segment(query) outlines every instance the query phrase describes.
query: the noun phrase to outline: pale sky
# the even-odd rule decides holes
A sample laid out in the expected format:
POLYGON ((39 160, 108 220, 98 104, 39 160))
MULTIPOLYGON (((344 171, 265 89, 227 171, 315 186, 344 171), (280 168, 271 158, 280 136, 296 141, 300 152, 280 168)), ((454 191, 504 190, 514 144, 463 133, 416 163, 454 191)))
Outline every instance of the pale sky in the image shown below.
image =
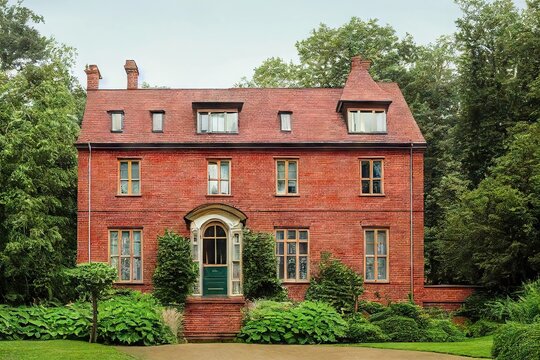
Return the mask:
MULTIPOLYGON (((451 0, 269 0, 265 1, 249 0, 106 0, 25 0, 24 5, 45 17, 45 24, 37 26, 41 32, 77 49, 78 53, 75 74, 85 86, 86 79, 83 71, 85 64, 97 64, 103 77, 100 88, 126 88, 126 76, 123 67, 126 59, 135 59, 140 70, 140 82, 145 81, 152 85, 176 88, 215 88, 230 87, 243 76, 251 76, 253 69, 268 57, 278 56, 288 60, 297 60, 295 42, 307 37, 312 29, 323 23, 335 28, 345 23, 354 15, 364 20, 376 18, 383 24, 389 24, 397 30, 399 37, 410 32, 418 43, 426 44, 443 35, 452 33, 455 29, 455 20, 461 15, 458 6, 451 0)), ((526 0, 515 0, 522 7, 526 0)))

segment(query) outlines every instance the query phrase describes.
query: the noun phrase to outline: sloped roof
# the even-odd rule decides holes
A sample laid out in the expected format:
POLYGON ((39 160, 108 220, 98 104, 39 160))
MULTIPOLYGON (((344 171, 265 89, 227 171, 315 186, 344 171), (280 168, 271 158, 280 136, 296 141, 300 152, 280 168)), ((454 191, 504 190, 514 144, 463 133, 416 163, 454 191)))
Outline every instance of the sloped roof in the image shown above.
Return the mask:
POLYGON ((295 145, 306 143, 373 144, 426 144, 397 83, 377 83, 372 80, 368 72, 354 67, 344 88, 242 88, 220 89, 148 89, 126 90, 93 90, 87 92, 87 103, 78 144, 211 144, 215 143, 232 144, 248 144, 253 143, 295 145), (387 134, 349 134, 342 114, 336 111, 336 106, 340 100, 354 100, 391 101, 387 114, 387 134), (212 103, 228 102, 233 103, 243 103, 239 116, 238 134, 196 134, 196 113, 192 103, 212 103), (111 121, 108 111, 124 110, 124 129, 122 133, 110 132, 111 121), (152 133, 151 110, 165 110, 164 133, 152 133), (281 132, 278 111, 292 111, 292 132, 281 132))

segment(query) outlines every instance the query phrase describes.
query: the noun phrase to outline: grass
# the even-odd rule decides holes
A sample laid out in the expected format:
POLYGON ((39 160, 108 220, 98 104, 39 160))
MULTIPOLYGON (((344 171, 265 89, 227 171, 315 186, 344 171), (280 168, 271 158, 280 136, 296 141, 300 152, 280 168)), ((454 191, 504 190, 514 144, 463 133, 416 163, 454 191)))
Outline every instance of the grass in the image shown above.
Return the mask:
POLYGON ((0 341, 0 360, 87 360, 91 359, 108 360, 134 360, 134 358, 117 350, 113 347, 99 344, 91 344, 82 341, 60 340, 51 340, 47 341, 0 341))
POLYGON ((491 358, 491 350, 493 342, 493 336, 487 336, 485 337, 471 339, 461 342, 449 342, 445 343, 429 342, 407 343, 387 342, 389 343, 375 343, 355 344, 350 346, 372 347, 375 348, 387 349, 410 350, 432 352, 481 358, 491 358))

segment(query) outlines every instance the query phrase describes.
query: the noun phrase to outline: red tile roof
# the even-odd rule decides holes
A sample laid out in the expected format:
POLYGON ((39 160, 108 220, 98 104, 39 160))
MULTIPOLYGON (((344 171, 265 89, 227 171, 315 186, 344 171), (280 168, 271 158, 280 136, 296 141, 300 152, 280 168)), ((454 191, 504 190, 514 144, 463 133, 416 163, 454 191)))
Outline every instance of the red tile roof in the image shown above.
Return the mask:
POLYGON ((247 144, 252 143, 281 143, 290 144, 313 143, 370 144, 426 144, 424 139, 397 84, 393 83, 375 83, 365 69, 354 67, 344 88, 242 88, 220 89, 148 89, 126 90, 90 90, 87 95, 87 103, 78 144, 93 143, 119 144, 158 143, 165 144, 194 143, 198 144, 221 143, 247 144), (387 114, 387 134, 349 134, 342 113, 336 112, 336 106, 340 100, 354 100, 391 101, 387 114), (196 113, 192 106, 194 102, 221 102, 244 103, 239 116, 238 134, 196 134, 196 113), (112 133, 110 117, 107 112, 113 110, 124 110, 124 129, 122 133, 112 133), (151 110, 165 110, 164 133, 152 133, 151 110), (292 111, 292 132, 281 132, 278 111, 292 111))

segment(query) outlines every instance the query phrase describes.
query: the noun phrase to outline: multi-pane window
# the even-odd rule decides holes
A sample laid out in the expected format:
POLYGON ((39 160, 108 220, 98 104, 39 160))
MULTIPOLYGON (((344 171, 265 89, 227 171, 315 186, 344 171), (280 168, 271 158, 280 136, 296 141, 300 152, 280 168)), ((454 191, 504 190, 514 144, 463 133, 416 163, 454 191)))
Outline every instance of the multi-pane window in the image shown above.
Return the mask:
POLYGON ((140 195, 140 160, 119 160, 119 184, 118 193, 121 195, 140 195))
POLYGON ((364 231, 365 241, 365 281, 376 282, 384 282, 388 281, 388 229, 367 229, 364 231))
POLYGON ((114 132, 122 132, 123 128, 124 118, 124 113, 121 111, 113 111, 109 112, 111 119, 111 131, 114 132))
POLYGON ((151 112, 152 118, 152 131, 155 132, 163 132, 163 130, 164 112, 160 111, 154 111, 156 112, 151 112))
POLYGON ((230 160, 209 160, 208 163, 208 195, 230 195, 230 160))
POLYGON ((142 281, 142 230, 115 229, 109 231, 109 243, 110 265, 118 270, 118 281, 123 282, 133 282, 142 281))
POLYGON ((206 111, 198 112, 197 129, 197 133, 238 133, 238 112, 234 111, 218 111, 214 112, 206 111))
POLYGON ((308 260, 309 252, 309 235, 308 230, 302 229, 278 229, 276 232, 276 243, 277 271, 278 277, 284 281, 308 281, 309 262, 308 260))
POLYGON ((365 195, 378 194, 384 194, 383 179, 383 160, 371 159, 361 160, 361 194, 365 195))
POLYGON ((348 113, 348 128, 350 133, 369 133, 386 132, 386 112, 383 110, 350 110, 348 113))
POLYGON ((298 194, 298 160, 293 160, 284 159, 282 160, 276 160, 276 191, 278 195, 294 195, 298 194))
POLYGON ((282 132, 283 131, 290 131, 292 130, 291 123, 292 114, 289 112, 281 112, 279 113, 280 119, 280 123, 282 132))

